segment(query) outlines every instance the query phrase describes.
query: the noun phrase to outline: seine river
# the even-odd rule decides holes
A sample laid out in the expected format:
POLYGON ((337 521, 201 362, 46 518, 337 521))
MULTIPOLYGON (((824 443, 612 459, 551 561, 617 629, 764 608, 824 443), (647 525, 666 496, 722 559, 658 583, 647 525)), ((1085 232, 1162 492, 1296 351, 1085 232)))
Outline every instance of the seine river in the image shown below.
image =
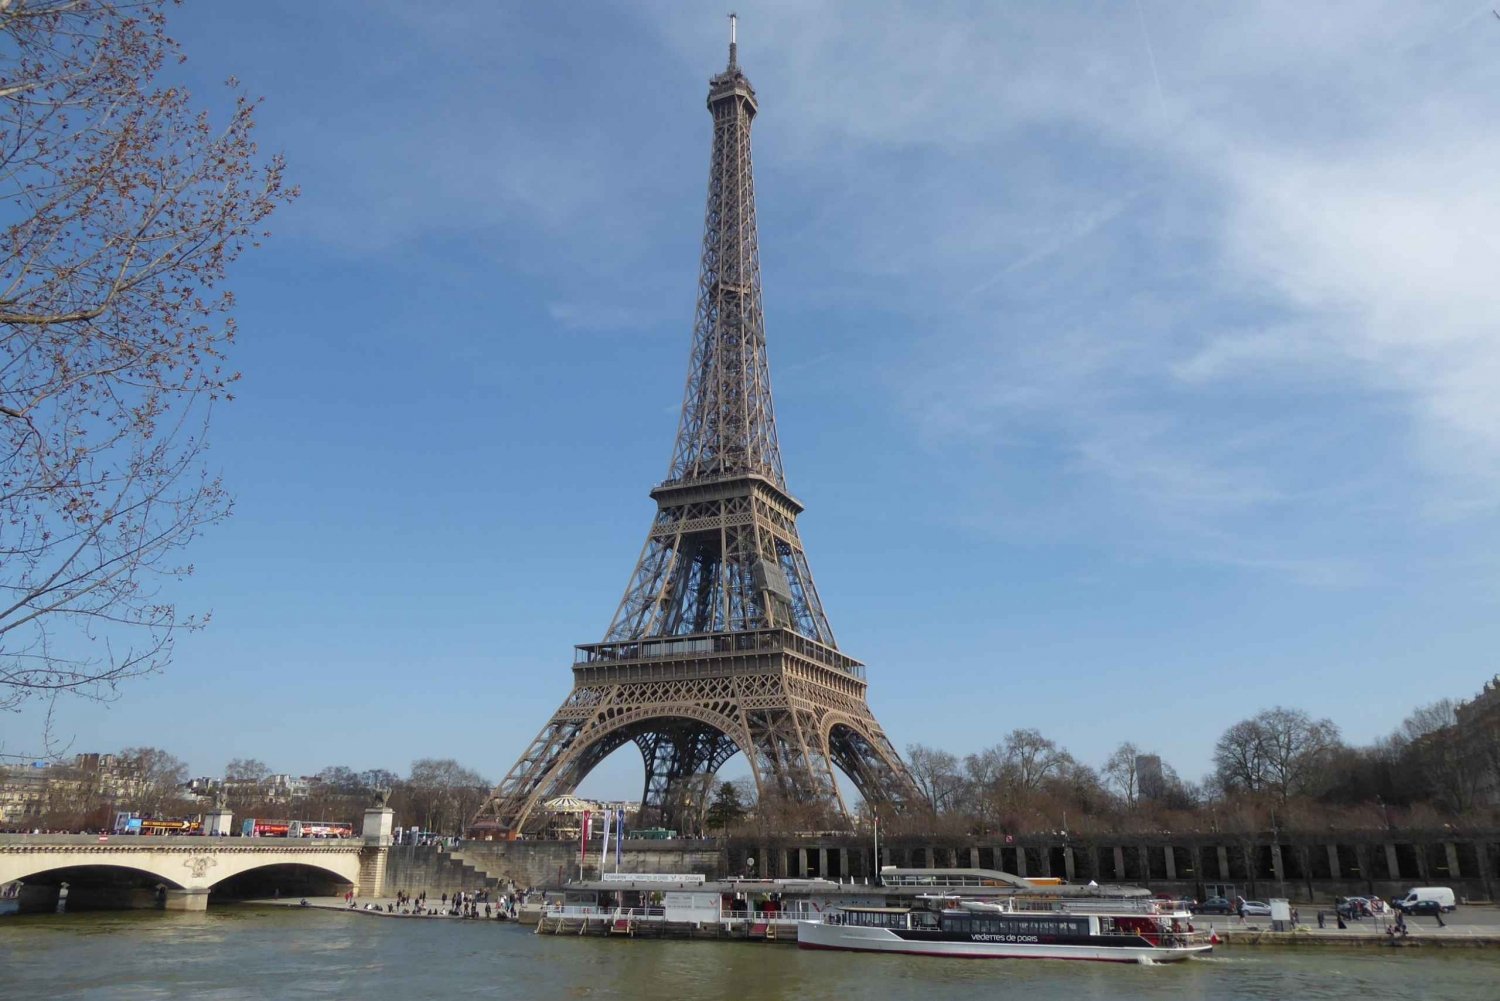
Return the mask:
POLYGON ((0 918, 0 998, 73 999, 335 999, 386 998, 409 1001, 479 997, 504 1001, 631 998, 820 1001, 974 1001, 1001 998, 1029 1001, 1209 999, 1216 1001, 1409 998, 1425 1001, 1495 1001, 1500 992, 1500 955, 1464 950, 1223 949, 1214 957, 1161 967, 1055 962, 962 961, 804 952, 784 946, 743 943, 626 941, 538 935, 515 925, 453 920, 392 920, 322 911, 230 907, 202 914, 108 913, 0 918))

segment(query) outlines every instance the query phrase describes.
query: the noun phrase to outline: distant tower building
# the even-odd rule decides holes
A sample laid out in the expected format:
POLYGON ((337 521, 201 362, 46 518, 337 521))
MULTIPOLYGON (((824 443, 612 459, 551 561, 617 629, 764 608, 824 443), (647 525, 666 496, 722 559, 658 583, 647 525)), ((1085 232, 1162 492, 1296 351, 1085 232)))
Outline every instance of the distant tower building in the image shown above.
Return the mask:
POLYGON ((1162 762, 1160 756, 1155 754, 1136 755, 1135 762, 1139 798, 1153 800, 1161 798, 1166 790, 1162 762))
POLYGON ((868 805, 900 811, 920 796, 903 762, 867 706, 864 666, 838 649, 795 524, 804 507, 787 491, 774 416, 765 338, 750 143, 750 125, 759 108, 756 95, 738 63, 732 35, 727 68, 711 79, 706 104, 714 122, 709 188, 687 388, 668 475, 650 493, 657 506, 642 553, 602 642, 577 646, 571 693, 493 792, 470 826, 475 836, 512 837, 537 825, 540 805, 570 792, 614 750, 633 743, 644 757, 645 775, 640 824, 689 831, 700 830, 716 772, 732 755, 743 754, 762 802, 804 807, 811 813, 849 814, 834 775, 841 770, 868 805))

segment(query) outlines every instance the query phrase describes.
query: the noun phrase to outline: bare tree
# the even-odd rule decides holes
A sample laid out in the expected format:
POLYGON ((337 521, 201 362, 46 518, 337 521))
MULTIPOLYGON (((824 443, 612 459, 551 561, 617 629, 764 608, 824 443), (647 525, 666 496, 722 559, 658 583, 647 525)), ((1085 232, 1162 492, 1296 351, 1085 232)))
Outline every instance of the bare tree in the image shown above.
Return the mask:
POLYGON ((981 830, 988 830, 995 826, 1004 807, 1005 795, 1004 780, 1005 776, 1004 757, 1000 748, 992 747, 966 756, 963 761, 964 779, 961 792, 963 809, 976 820, 981 830))
POLYGON ((269 765, 258 759, 250 759, 236 758, 229 761, 225 768, 224 779, 229 782, 246 783, 260 783, 264 781, 272 774, 269 765))
POLYGON ((229 806, 239 813, 251 816, 284 816, 284 812, 270 802, 265 785, 271 773, 269 766, 258 759, 235 758, 229 761, 225 768, 222 790, 229 806))
POLYGON ((296 193, 284 188, 281 158, 261 159, 252 140, 254 102, 241 95, 221 128, 191 108, 185 89, 159 77, 181 54, 164 30, 164 0, 0 0, 0 196, 10 210, 0 232, 0 639, 0 710, 66 692, 107 698, 121 681, 168 664, 175 630, 203 623, 175 606, 160 585, 192 571, 178 554, 205 527, 227 514, 229 498, 202 462, 209 412, 237 378, 224 359, 235 332, 230 294, 221 287, 230 263, 263 236, 262 224, 275 207, 296 193))
POLYGON ((133 778, 136 789, 136 807, 159 815, 169 808, 181 806, 184 798, 181 788, 188 779, 188 767, 185 762, 166 751, 152 747, 134 747, 120 751, 118 757, 133 778))
POLYGON ((957 758, 949 752, 933 749, 916 743, 907 747, 908 768, 933 813, 943 813, 952 807, 963 785, 963 779, 959 771, 957 758))
POLYGON ((1118 792, 1128 806, 1134 806, 1140 794, 1137 760, 1141 753, 1134 743, 1126 742, 1120 745, 1105 762, 1103 773, 1109 782, 1118 792))
POLYGON ((1251 793, 1265 791, 1273 793, 1284 803, 1291 797, 1315 792, 1320 769, 1342 745, 1338 727, 1329 719, 1314 720, 1302 710, 1275 707, 1231 726, 1216 744, 1215 759, 1220 783, 1227 789, 1243 788, 1251 793))
POLYGON ((1237 722, 1227 729, 1216 744, 1214 757, 1217 783, 1226 792, 1241 790, 1252 793, 1260 792, 1266 786, 1266 768, 1264 760, 1264 743, 1259 723, 1253 719, 1237 722))
POLYGON ((1417 708, 1403 722, 1394 738, 1402 745, 1401 759, 1419 780, 1421 786, 1435 805, 1454 814, 1463 814, 1475 806, 1489 777, 1491 762, 1486 752, 1483 728, 1459 726, 1455 701, 1445 698, 1431 704, 1417 708))
POLYGON ((1315 720, 1301 710, 1277 707, 1260 714, 1266 745, 1267 773, 1270 785, 1283 802, 1292 796, 1314 793, 1320 784, 1319 769, 1326 764, 1331 754, 1342 745, 1339 728, 1329 719, 1315 720))
POLYGON ((1035 729, 1016 729, 1007 736, 1003 745, 1005 765, 1012 783, 1018 791, 1029 792, 1037 790, 1047 778, 1061 774, 1075 764, 1071 756, 1035 729))
POLYGON ((413 762, 405 790, 412 813, 408 818, 408 824, 420 818, 424 831, 461 835, 463 827, 476 811, 491 787, 479 774, 450 759, 420 759, 413 762))

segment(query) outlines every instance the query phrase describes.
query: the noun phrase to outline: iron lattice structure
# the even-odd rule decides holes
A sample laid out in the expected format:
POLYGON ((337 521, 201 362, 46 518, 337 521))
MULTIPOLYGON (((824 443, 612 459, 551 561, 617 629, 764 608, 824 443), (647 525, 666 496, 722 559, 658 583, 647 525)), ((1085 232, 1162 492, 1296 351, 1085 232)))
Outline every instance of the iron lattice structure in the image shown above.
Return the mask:
POLYGON ((668 478, 650 492, 659 507, 634 572, 603 641, 576 647, 573 691, 490 796, 470 827, 474 834, 513 835, 526 829, 539 803, 574 790, 593 768, 625 743, 636 743, 646 762, 641 822, 686 830, 699 828, 715 773, 736 752, 747 756, 759 796, 848 815, 833 773, 841 768, 867 803, 899 810, 919 800, 910 775, 868 707, 863 665, 840 652, 817 593, 795 522, 803 507, 787 490, 777 437, 765 343, 750 139, 758 102, 731 41, 728 67, 711 80, 707 103, 715 128, 691 360, 682 413, 668 478))

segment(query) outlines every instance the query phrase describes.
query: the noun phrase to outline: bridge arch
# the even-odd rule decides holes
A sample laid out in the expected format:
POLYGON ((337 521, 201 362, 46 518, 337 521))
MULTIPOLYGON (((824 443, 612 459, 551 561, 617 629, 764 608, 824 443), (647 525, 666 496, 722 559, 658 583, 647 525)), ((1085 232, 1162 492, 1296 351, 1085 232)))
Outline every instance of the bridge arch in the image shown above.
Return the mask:
POLYGON ((170 874, 163 868, 98 860, 52 860, 37 860, 30 864, 6 867, 0 883, 16 882, 39 883, 54 885, 60 880, 66 881, 68 875, 80 873, 116 872, 124 874, 134 874, 165 885, 173 889, 185 889, 180 874, 170 874))
POLYGON ((348 874, 328 865, 304 861, 267 862, 249 866, 220 879, 208 888, 212 900, 263 899, 276 896, 289 897, 338 896, 357 884, 357 872, 352 880, 348 874))

